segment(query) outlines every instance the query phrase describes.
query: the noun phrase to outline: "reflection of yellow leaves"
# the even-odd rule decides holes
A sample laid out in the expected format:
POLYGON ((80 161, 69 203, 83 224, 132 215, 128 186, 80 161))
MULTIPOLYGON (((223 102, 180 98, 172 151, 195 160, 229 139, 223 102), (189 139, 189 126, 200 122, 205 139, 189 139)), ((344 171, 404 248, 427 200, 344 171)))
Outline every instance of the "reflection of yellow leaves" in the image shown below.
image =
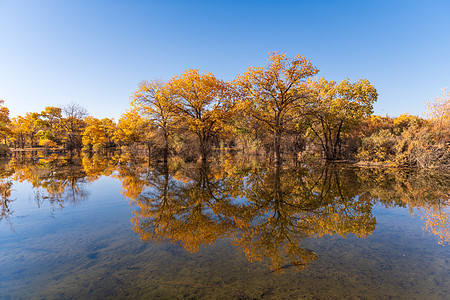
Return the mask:
POLYGON ((122 182, 122 195, 131 200, 136 201, 145 189, 147 185, 145 177, 143 176, 145 171, 147 170, 147 166, 136 164, 129 164, 122 162, 117 169, 114 177, 118 179, 122 182))
POLYGON ((404 206, 409 206, 411 214, 417 213, 425 222, 425 230, 437 236, 440 244, 446 244, 450 242, 450 192, 450 178, 445 174, 429 172, 409 172, 399 169, 370 169, 359 173, 359 178, 369 192, 372 198, 378 199, 387 206, 397 205, 404 206))
POLYGON ((424 230, 438 237, 438 243, 442 245, 450 244, 450 207, 445 205, 433 206, 434 205, 428 206, 415 205, 413 202, 410 207, 413 208, 412 212, 416 211, 425 222, 424 230))
POLYGON ((313 252, 300 246, 300 242, 306 238, 337 234, 345 236, 351 232, 360 237, 367 237, 374 230, 375 220, 371 214, 371 199, 367 197, 357 197, 358 189, 344 181, 342 183, 338 174, 329 170, 324 173, 311 173, 306 170, 256 167, 258 164, 233 163, 232 157, 224 157, 211 166, 203 164, 186 165, 175 173, 171 171, 172 176, 164 176, 152 170, 145 184, 148 188, 133 196, 138 207, 132 220, 135 230, 143 239, 162 240, 168 239, 192 252, 198 251, 200 245, 209 245, 219 238, 232 237, 233 243, 244 252, 250 261, 268 259, 272 271, 281 272, 287 267, 305 268, 318 256, 313 252), (235 197, 247 197, 247 203, 235 202, 235 197), (338 193, 340 183, 343 189, 338 193))
POLYGON ((426 212, 423 217, 426 220, 425 225, 425 229, 431 233, 439 237, 439 244, 443 245, 450 243, 450 209, 448 208, 444 210, 432 211, 426 212))
POLYGON ((91 182, 97 180, 101 176, 108 176, 112 174, 116 167, 116 159, 109 157, 103 157, 98 155, 94 155, 90 157, 87 155, 82 156, 82 165, 87 176, 87 180, 91 182))
POLYGON ((5 180, 2 178, 0 178, 0 221, 4 219, 8 219, 13 212, 9 204, 15 200, 10 199, 11 193, 12 184, 13 184, 11 180, 5 180))
POLYGON ((83 180, 86 175, 83 169, 77 161, 73 161, 68 164, 64 158, 53 155, 46 159, 41 159, 37 162, 33 163, 29 161, 21 162, 11 159, 10 164, 14 166, 15 172, 12 178, 19 182, 30 182, 36 190, 36 200, 38 204, 45 199, 52 205, 56 205, 63 207, 64 203, 69 201, 74 202, 80 201, 85 199, 87 195, 83 188, 83 180))

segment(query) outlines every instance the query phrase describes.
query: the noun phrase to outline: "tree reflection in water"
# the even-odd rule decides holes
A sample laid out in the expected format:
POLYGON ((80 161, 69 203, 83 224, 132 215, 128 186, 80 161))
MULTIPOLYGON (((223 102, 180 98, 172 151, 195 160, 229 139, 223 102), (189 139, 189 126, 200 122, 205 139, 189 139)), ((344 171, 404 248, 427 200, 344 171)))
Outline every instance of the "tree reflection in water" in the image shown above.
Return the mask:
POLYGON ((169 175, 169 166, 164 164, 154 169, 149 173, 148 182, 150 188, 144 191, 133 200, 139 207, 132 220, 136 232, 140 234, 142 239, 163 240, 169 239, 175 243, 180 243, 189 251, 197 251, 200 245, 212 244, 217 239, 232 236, 235 227, 233 219, 229 216, 229 208, 233 200, 228 191, 223 178, 215 178, 209 164, 205 162, 198 165, 186 167, 169 175))
POLYGON ((2 178, 0 181, 0 221, 4 220, 2 219, 8 220, 9 218, 13 213, 12 209, 11 209, 10 205, 14 200, 11 199, 11 194, 12 180, 4 179, 2 178))
POLYGON ((272 168, 264 168, 249 176, 246 186, 242 191, 248 202, 242 213, 247 217, 246 223, 235 242, 246 254, 249 259, 261 260, 267 258, 271 260, 271 268, 278 269, 290 264, 302 269, 318 256, 308 249, 300 247, 300 243, 306 238, 337 234, 343 236, 352 233, 360 237, 367 237, 375 228, 376 220, 371 214, 372 203, 368 197, 359 196, 356 189, 347 184, 342 185, 340 173, 326 166, 319 170, 311 170, 286 167, 282 169, 279 165, 272 168))
POLYGON ((59 208, 63 208, 66 203, 74 204, 87 199, 88 194, 84 187, 86 180, 86 173, 82 165, 62 157, 53 156, 45 159, 31 160, 23 160, 19 161, 15 160, 10 160, 10 166, 14 169, 13 180, 20 182, 30 182, 35 190, 35 200, 39 208, 45 202, 50 204, 53 209, 59 208))
POLYGON ((337 234, 344 236, 351 233, 361 237, 366 237, 375 229, 376 220, 371 214, 372 202, 368 195, 359 195, 357 186, 342 181, 340 171, 325 167, 320 170, 302 169, 279 165, 254 167, 240 166, 226 162, 212 165, 205 162, 185 166, 174 171, 166 164, 154 169, 149 172, 147 188, 131 199, 138 207, 132 220, 135 230, 143 240, 170 240, 181 245, 188 251, 197 251, 200 245, 213 244, 217 239, 231 238, 233 243, 244 252, 250 261, 269 259, 271 270, 282 271, 285 266, 294 266, 300 270, 309 265, 317 256, 314 252, 301 246, 301 242, 306 238, 337 234))
POLYGON ((450 244, 450 210, 449 205, 450 175, 441 173, 408 171, 397 169, 362 169, 327 165, 316 167, 300 167, 288 164, 274 165, 264 161, 241 160, 223 155, 217 162, 184 163, 181 159, 174 158, 168 163, 153 165, 144 160, 116 156, 104 157, 93 155, 70 161, 56 156, 35 160, 23 156, 0 164, 0 219, 9 222, 14 212, 11 192, 14 188, 14 182, 30 182, 33 186, 38 207, 45 202, 55 209, 87 199, 86 183, 96 181, 102 176, 114 177, 122 182, 122 194, 129 199, 136 209, 132 221, 134 229, 144 241, 171 241, 192 252, 198 251, 200 246, 213 244, 217 239, 227 238, 252 261, 268 261, 272 271, 281 271, 289 265, 302 270, 317 258, 317 254, 304 246, 304 241, 309 238, 318 238, 328 235, 367 237, 375 230, 376 220, 372 213, 373 204, 380 203, 388 207, 409 207, 410 213, 424 218, 424 229, 437 237, 440 244, 450 244))
POLYGON ((10 176, 15 172, 11 168, 9 164, 3 162, 0 166, 0 221, 5 220, 9 220, 9 218, 13 213, 11 206, 11 204, 14 200, 11 197, 11 193, 13 182, 10 176))
POLYGON ((425 222, 424 229, 439 238, 439 244, 444 245, 450 243, 450 176, 448 173, 427 171, 414 172, 395 169, 366 169, 358 173, 359 180, 374 200, 383 203, 387 206, 408 206, 411 214, 419 215, 425 222))

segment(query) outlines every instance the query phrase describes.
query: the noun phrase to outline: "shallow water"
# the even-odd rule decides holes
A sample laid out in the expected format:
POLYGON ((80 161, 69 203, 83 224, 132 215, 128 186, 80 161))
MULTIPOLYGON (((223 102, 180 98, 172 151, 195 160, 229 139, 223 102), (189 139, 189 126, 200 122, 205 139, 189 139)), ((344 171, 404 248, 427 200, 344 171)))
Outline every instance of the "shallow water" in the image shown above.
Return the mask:
POLYGON ((225 157, 213 165, 187 164, 177 159, 165 166, 132 162, 118 158, 110 159, 85 157, 73 166, 60 159, 25 160, 4 162, 1 167, 2 206, 0 228, 0 299, 63 299, 67 298, 118 299, 124 298, 151 299, 296 299, 334 299, 338 298, 361 299, 446 299, 450 298, 449 201, 450 179, 448 175, 388 170, 338 167, 284 166, 277 168, 263 162, 249 162, 225 157))

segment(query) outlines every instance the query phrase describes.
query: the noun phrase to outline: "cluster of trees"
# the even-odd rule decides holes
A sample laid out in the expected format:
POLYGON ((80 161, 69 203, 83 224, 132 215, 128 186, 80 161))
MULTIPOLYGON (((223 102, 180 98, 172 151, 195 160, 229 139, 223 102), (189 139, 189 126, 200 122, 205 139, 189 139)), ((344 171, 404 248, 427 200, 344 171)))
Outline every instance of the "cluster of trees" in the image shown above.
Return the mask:
POLYGON ((86 111, 74 104, 63 108, 49 107, 39 113, 29 113, 24 117, 20 116, 9 120, 5 107, 2 133, 9 145, 22 148, 40 146, 51 147, 62 146, 70 150, 84 146, 95 151, 109 146, 137 144, 146 145, 150 152, 156 149, 166 160, 171 152, 188 152, 194 142, 197 152, 205 161, 214 145, 237 145, 239 140, 245 148, 263 146, 272 151, 277 162, 281 162, 281 155, 286 136, 304 136, 307 129, 318 140, 327 159, 337 159, 341 143, 341 136, 352 125, 371 113, 373 104, 377 96, 375 88, 365 79, 352 84, 346 80, 339 84, 322 78, 316 81, 309 79, 319 71, 308 60, 299 55, 288 59, 284 53, 270 53, 269 64, 264 68, 251 68, 231 82, 220 80, 210 73, 206 74, 190 69, 166 82, 153 81, 140 83, 138 91, 133 95, 132 106, 116 124, 110 119, 99 120, 93 117, 86 117, 86 111))
POLYGON ((328 160, 345 159, 357 159, 368 162, 385 163, 423 167, 450 166, 449 139, 450 97, 447 93, 430 105, 430 115, 428 119, 403 114, 398 118, 372 116, 373 105, 378 95, 374 86, 365 78, 352 83, 347 80, 338 82, 312 77, 319 72, 307 59, 299 55, 291 58, 282 53, 274 52, 269 54, 267 67, 250 68, 230 82, 219 79, 212 74, 201 73, 197 70, 189 69, 165 82, 156 80, 140 82, 138 90, 132 95, 131 108, 123 114, 116 124, 113 119, 89 117, 84 109, 74 104, 62 108, 50 107, 39 113, 29 113, 9 120, 7 108, 0 105, 0 132, 6 144, 13 147, 63 147, 71 151, 79 147, 96 152, 112 148, 126 146, 137 149, 147 149, 147 154, 162 157, 165 162, 172 153, 194 159, 200 156, 205 161, 214 148, 233 148, 248 153, 269 152, 277 163, 282 163, 282 153, 291 153, 305 157, 319 156, 328 160))
POLYGON ((341 153, 342 137, 347 131, 372 113, 372 106, 377 98, 376 89, 366 80, 358 80, 355 84, 345 80, 339 83, 321 78, 317 80, 310 79, 319 71, 307 59, 299 55, 289 59, 285 54, 275 52, 269 54, 268 65, 264 68, 250 68, 230 83, 215 78, 212 74, 201 74, 196 70, 187 70, 180 76, 176 76, 166 82, 142 82, 139 89, 134 96, 133 106, 144 117, 152 120, 156 132, 163 142, 164 153, 169 153, 170 141, 176 131, 192 136, 203 159, 207 157, 212 144, 227 141, 232 145, 238 145, 245 149, 264 148, 272 152, 276 162, 281 163, 281 153, 290 147, 297 151, 303 137, 310 136, 310 140, 317 143, 326 159, 333 160, 339 158, 341 153))
MULTIPOLYGON (((18 116, 10 119, 8 109, 3 106, 0 108, 1 112, 0 133, 6 144, 14 148, 28 148, 43 147, 54 148, 59 146, 63 146, 69 150, 74 150, 81 142, 82 134, 88 122, 87 111, 78 105, 74 104, 70 104, 62 108, 58 107, 46 107, 43 111, 28 113, 24 116, 18 116)), ((4 104, 2 100, 0 104, 4 104)))
POLYGON ((449 116, 450 108, 450 94, 444 90, 443 96, 436 99, 429 104, 429 114, 427 119, 412 115, 404 114, 396 118, 372 116, 364 121, 361 125, 360 145, 356 157, 360 161, 372 163, 382 163, 395 166, 401 166, 423 168, 450 168, 450 120, 449 116))
MULTIPOLYGON (((97 151, 110 148, 117 146, 118 138, 117 125, 114 120, 109 118, 99 119, 89 116, 86 109, 76 104, 72 103, 63 107, 56 107, 50 106, 39 112, 28 113, 24 116, 18 116, 13 118, 9 118, 9 112, 7 108, 3 106, 0 107, 0 134, 3 141, 3 146, 7 145, 11 148, 18 149, 34 149, 38 148, 49 149, 61 148, 71 152, 82 148, 97 151)), ((4 104, 2 100, 0 104, 4 104)))

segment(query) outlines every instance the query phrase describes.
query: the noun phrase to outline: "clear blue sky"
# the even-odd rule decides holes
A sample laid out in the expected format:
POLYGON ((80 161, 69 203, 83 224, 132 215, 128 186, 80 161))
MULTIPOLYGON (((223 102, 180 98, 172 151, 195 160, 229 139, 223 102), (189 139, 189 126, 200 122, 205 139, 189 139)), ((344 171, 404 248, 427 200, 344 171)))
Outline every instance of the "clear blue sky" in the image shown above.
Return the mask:
POLYGON ((161 79, 166 80, 188 68, 201 69, 225 80, 231 80, 250 66, 266 66, 267 52, 278 50, 292 56, 300 54, 308 58, 320 70, 319 75, 334 80, 366 78, 374 84, 380 95, 375 107, 375 114, 395 116, 407 112, 419 115, 426 109, 424 103, 441 94, 441 88, 450 87, 450 1, 382 1, 378 0, 350 1, 121 1, 44 1, 0 0, 0 98, 4 100, 12 116, 41 111, 47 106, 59 106, 74 102, 84 106, 92 116, 118 118, 129 106, 130 97, 141 80, 161 79))

